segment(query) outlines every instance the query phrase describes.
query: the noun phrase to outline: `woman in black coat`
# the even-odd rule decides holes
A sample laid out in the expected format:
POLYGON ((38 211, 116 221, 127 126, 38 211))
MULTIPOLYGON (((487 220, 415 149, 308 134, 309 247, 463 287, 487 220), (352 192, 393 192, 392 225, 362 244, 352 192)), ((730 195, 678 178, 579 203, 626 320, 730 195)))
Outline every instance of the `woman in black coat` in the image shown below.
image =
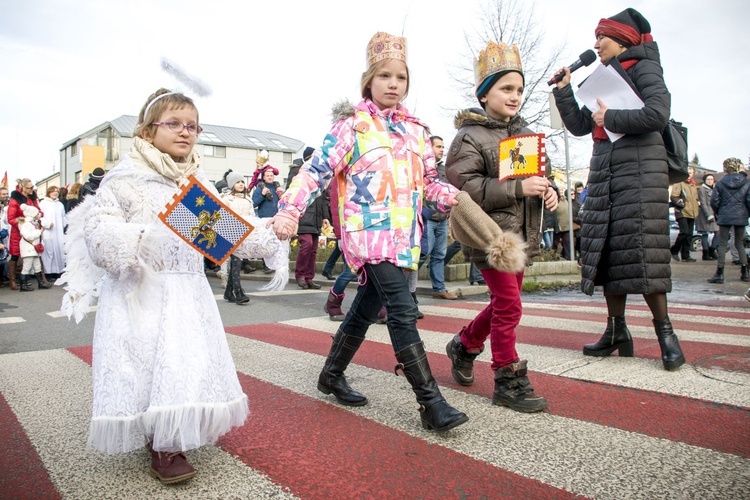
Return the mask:
POLYGON ((606 356, 619 349, 619 356, 633 356, 633 342, 624 318, 627 294, 642 294, 652 313, 655 330, 661 349, 664 369, 671 370, 683 365, 685 359, 669 319, 666 294, 671 291, 670 245, 668 215, 668 164, 662 134, 670 114, 671 97, 664 83, 658 47, 651 37, 649 23, 639 12, 630 8, 610 18, 601 20, 596 29, 596 49, 603 65, 620 65, 645 104, 643 108, 635 110, 609 109, 599 100, 600 108, 594 112, 577 104, 570 85, 570 70, 564 67, 558 74, 562 77, 554 91, 557 106, 568 130, 577 136, 593 133, 594 142, 581 235, 582 290, 591 296, 595 286, 602 286, 608 307, 608 323, 603 336, 597 343, 584 345, 584 355, 606 356), (604 129, 625 135, 614 143, 610 142, 604 129))

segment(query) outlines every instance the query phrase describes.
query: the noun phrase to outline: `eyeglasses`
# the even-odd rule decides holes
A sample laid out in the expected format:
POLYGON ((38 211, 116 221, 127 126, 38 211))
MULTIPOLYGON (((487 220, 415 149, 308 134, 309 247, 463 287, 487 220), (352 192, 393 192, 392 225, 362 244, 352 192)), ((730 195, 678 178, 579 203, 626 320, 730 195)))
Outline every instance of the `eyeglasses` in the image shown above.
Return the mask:
POLYGON ((166 125, 171 132, 177 133, 181 133, 185 129, 187 129, 189 134, 196 136, 200 134, 204 130, 199 125, 195 124, 184 124, 180 122, 176 121, 170 121, 166 122, 152 122, 152 125, 166 125))

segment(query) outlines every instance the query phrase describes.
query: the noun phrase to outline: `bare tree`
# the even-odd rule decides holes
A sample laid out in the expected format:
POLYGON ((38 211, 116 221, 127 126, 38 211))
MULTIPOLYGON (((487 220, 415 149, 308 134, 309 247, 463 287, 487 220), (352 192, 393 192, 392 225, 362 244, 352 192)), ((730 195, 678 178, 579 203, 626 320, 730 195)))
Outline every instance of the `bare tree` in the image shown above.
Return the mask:
MULTIPOLYGON (((486 0, 482 7, 475 31, 464 35, 470 57, 462 57, 463 61, 473 61, 484 47, 491 41, 518 45, 524 71, 525 89, 523 101, 519 112, 533 130, 546 133, 548 155, 556 160, 556 164, 564 163, 564 148, 561 131, 550 128, 549 113, 549 88, 546 81, 561 67, 560 57, 565 48, 564 41, 550 47, 544 44, 544 29, 539 20, 538 12, 535 2, 519 0, 486 0)), ((473 65, 468 63, 456 67, 451 75, 466 102, 473 106, 477 105, 474 80, 473 65)), ((588 166, 588 159, 584 162, 575 162, 583 166, 572 170, 586 170, 588 166)))

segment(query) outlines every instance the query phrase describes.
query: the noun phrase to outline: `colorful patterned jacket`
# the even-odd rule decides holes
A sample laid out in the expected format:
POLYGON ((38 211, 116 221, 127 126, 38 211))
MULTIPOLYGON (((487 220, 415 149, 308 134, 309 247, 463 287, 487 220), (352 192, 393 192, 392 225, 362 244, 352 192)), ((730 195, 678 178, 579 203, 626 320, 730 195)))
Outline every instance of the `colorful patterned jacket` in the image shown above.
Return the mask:
POLYGON ((311 161, 304 165, 280 201, 279 208, 295 218, 333 181, 338 183, 341 242, 346 261, 353 269, 358 270, 366 263, 390 262, 399 267, 416 270, 420 253, 420 241, 423 229, 421 214, 423 199, 429 208, 443 212, 448 212, 458 190, 449 184, 439 180, 427 127, 400 105, 396 110, 381 110, 367 98, 353 108, 348 102, 334 109, 334 124, 320 149, 315 151, 311 161))

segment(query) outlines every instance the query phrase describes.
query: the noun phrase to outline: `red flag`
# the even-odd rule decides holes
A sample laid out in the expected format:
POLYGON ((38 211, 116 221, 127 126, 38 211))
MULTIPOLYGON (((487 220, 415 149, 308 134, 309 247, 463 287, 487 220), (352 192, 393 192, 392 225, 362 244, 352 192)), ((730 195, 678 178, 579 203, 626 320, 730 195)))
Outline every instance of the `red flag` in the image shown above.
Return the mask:
POLYGON ((0 184, 0 187, 3 187, 8 188, 8 175, 6 170, 5 173, 0 184))

